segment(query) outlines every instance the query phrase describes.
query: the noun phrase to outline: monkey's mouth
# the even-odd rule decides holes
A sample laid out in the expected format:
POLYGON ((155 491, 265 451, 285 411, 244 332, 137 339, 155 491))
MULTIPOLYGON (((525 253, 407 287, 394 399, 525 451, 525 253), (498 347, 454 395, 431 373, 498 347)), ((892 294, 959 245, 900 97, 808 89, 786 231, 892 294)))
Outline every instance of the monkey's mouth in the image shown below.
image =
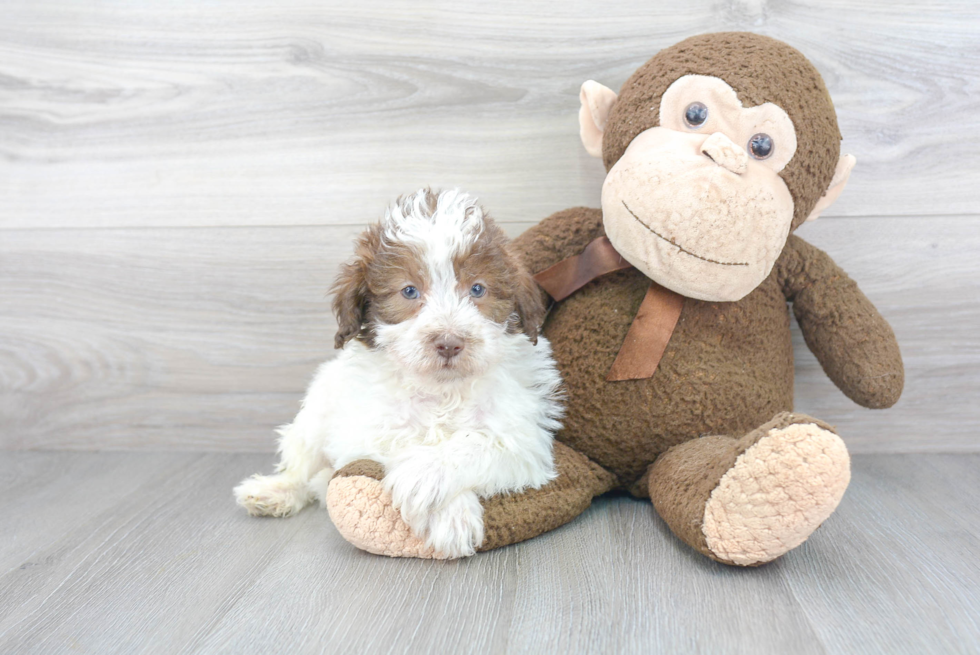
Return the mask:
POLYGON ((743 262, 724 262, 715 260, 701 256, 688 250, 671 239, 666 238, 641 220, 629 207, 622 199, 622 204, 638 223, 658 238, 666 242, 676 248, 681 252, 690 256, 709 263, 725 266, 749 266, 749 263, 743 262))

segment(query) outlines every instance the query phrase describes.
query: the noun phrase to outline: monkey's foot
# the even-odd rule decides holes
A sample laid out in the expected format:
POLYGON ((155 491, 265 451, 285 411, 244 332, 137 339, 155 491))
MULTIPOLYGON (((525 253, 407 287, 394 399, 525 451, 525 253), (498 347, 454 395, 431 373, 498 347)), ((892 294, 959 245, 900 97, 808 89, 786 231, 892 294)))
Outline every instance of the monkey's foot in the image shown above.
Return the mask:
MULTIPOLYGON (((615 487, 616 478, 581 454, 557 441, 553 445, 557 478, 538 489, 529 489, 519 493, 501 494, 480 502, 483 509, 483 538, 476 551, 486 551, 529 539, 569 522, 588 508, 592 498, 615 487)), ((384 476, 384 468, 374 462, 360 459, 337 471, 327 488, 325 502, 332 520, 343 537, 356 547, 373 553, 399 557, 446 559, 452 557, 427 546, 424 541, 416 536, 394 508, 389 494, 384 491, 381 481, 384 476)), ((457 535, 466 533, 457 521, 430 523, 430 537, 433 529, 437 539, 454 531, 457 535)), ((463 553, 460 548, 453 548, 451 538, 445 551, 463 553)), ((472 518, 473 511, 462 513, 472 518)))
POLYGON ((447 559, 448 557, 427 546, 423 540, 414 535, 393 505, 391 497, 384 489, 381 480, 384 474, 382 467, 374 462, 361 460, 341 469, 330 482, 326 494, 326 505, 332 521, 343 537, 354 546, 371 553, 393 557, 410 557, 432 559, 447 559))
POLYGON ((718 559, 740 565, 755 565, 771 561, 803 543, 836 509, 850 480, 849 456, 844 444, 838 435, 813 423, 797 423, 776 429, 772 429, 740 455, 712 492, 705 506, 702 530, 708 547, 718 559))
POLYGON ((727 564, 752 566, 771 561, 799 545, 835 510, 850 480, 849 457, 846 448, 831 426, 806 415, 783 412, 764 425, 739 438, 721 435, 696 438, 675 446, 659 457, 649 469, 647 482, 650 496, 656 510, 678 537, 708 557, 727 564))

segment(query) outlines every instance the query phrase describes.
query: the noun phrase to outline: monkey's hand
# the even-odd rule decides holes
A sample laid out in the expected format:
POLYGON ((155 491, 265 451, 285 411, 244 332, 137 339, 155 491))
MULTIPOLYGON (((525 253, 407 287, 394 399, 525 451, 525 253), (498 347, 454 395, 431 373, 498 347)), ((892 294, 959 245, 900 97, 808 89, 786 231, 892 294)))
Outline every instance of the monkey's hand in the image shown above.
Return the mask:
POLYGON ((904 384, 904 368, 898 344, 891 327, 853 281, 827 254, 795 236, 790 236, 777 264, 777 275, 787 299, 793 302, 793 310, 808 346, 815 355, 828 376, 850 399, 865 407, 878 409, 893 406, 900 397, 904 384))

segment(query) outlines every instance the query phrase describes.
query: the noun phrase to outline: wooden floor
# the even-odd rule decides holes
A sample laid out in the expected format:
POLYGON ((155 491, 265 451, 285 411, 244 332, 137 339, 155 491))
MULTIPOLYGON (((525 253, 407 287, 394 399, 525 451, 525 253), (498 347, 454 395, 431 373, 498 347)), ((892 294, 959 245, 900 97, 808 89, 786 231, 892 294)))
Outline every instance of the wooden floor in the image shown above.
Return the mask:
POLYGON ((0 529, 0 653, 600 653, 966 653, 980 650, 980 455, 865 455, 854 457, 852 485, 837 513, 804 545, 775 563, 756 569, 733 569, 704 559, 673 538, 647 502, 606 496, 575 522, 532 541, 453 563, 389 559, 358 552, 339 537, 322 508, 308 509, 293 519, 252 519, 232 503, 231 488, 241 477, 269 466, 270 457, 256 454, 11 452, 0 458, 0 481, 7 503, 0 529))

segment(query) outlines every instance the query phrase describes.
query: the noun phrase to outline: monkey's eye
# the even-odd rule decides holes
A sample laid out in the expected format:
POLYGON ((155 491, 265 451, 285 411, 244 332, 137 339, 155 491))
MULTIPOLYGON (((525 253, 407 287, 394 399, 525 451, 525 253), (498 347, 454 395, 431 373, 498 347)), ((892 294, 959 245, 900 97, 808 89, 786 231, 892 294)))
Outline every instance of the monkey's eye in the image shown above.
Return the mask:
POLYGON ((749 150, 751 154, 755 159, 762 160, 766 159, 771 156, 774 150, 774 143, 772 139, 769 135, 762 133, 758 133, 751 137, 749 144, 749 150))
POLYGON ((402 289, 401 294, 407 299, 413 300, 419 298, 420 296, 419 290, 415 287, 410 285, 402 289))
POLYGON ((704 124, 708 116, 708 109, 702 102, 693 102, 685 109, 684 119, 687 125, 695 129, 704 124))
POLYGON ((470 295, 475 298, 483 297, 486 294, 487 288, 481 284, 477 283, 471 286, 470 291, 470 295))

